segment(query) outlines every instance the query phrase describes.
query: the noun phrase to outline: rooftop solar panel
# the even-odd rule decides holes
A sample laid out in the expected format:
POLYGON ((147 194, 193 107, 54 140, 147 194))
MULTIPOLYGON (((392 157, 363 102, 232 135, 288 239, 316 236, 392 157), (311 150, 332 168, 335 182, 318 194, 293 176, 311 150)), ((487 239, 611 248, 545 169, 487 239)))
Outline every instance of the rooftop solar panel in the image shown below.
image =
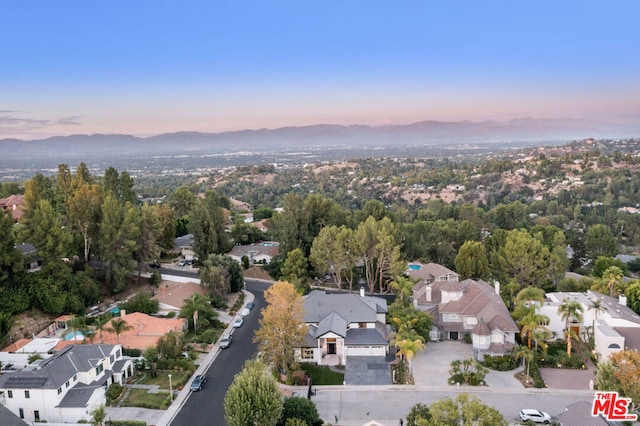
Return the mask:
POLYGON ((47 377, 10 377, 6 382, 5 387, 9 388, 13 387, 14 388, 38 388, 43 386, 47 381, 47 377))

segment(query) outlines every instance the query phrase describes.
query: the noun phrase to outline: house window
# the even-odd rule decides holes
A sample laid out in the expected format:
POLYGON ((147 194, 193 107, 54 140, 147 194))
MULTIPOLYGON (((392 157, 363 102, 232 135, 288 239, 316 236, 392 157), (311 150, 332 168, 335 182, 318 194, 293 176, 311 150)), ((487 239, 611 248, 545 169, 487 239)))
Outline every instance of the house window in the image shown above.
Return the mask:
POLYGON ((66 387, 68 388, 70 386, 70 382, 68 380, 65 384, 66 387))
POLYGON ((110 363, 113 364, 114 362, 114 355, 111 355, 110 358, 110 363))
POLYGON ((23 391, 25 392, 25 398, 28 399, 30 398, 30 391, 28 390, 23 391))
POLYGON ((8 390, 7 392, 8 398, 13 398, 13 392, 12 390, 8 390))
POLYGON ((359 322, 358 324, 359 328, 367 328, 367 323, 363 322, 359 322))
POLYGON ((77 381, 77 374, 73 376, 73 380, 74 382, 77 381))
POLYGON ((477 324, 477 318, 475 317, 467 317, 466 319, 466 323, 469 324, 473 325, 477 324))
POLYGON ((40 417, 39 412, 38 410, 34 410, 34 419, 36 422, 40 421, 40 417))
POLYGON ((96 375, 97 375, 101 374, 104 370, 104 368, 102 364, 101 364, 96 367, 96 375))
POLYGON ((314 359, 314 349, 312 348, 302 348, 302 359, 314 359))
POLYGON ((20 419, 24 419, 24 412, 23 408, 19 408, 19 415, 20 419))
POLYGON ((121 356, 121 351, 119 348, 116 353, 116 357, 118 360, 121 356))
POLYGON ((61 387, 57 389, 57 393, 60 394, 62 393, 62 388, 61 387))

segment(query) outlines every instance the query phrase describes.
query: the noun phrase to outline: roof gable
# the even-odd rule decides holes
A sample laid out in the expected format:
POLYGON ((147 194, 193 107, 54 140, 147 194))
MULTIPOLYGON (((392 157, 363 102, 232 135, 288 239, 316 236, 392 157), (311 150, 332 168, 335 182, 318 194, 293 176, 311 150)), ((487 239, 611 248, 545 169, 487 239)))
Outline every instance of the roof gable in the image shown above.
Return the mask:
POLYGON ((314 291, 305 297, 304 307, 305 309, 304 322, 309 323, 318 323, 328 315, 333 312, 345 320, 347 324, 360 322, 373 323, 377 322, 377 313, 387 313, 387 304, 385 299, 376 297, 342 293, 338 294, 329 294, 319 291, 314 291))

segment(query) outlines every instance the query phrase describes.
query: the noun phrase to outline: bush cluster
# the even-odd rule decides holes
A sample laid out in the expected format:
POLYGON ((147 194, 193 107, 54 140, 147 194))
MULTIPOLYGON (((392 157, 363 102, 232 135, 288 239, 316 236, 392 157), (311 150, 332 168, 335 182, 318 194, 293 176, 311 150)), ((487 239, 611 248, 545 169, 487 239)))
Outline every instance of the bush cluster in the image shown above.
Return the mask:
POLYGON ((509 371, 514 369, 519 365, 515 359, 512 355, 505 355, 497 356, 485 355, 484 358, 483 365, 488 368, 493 370, 500 371, 509 371))

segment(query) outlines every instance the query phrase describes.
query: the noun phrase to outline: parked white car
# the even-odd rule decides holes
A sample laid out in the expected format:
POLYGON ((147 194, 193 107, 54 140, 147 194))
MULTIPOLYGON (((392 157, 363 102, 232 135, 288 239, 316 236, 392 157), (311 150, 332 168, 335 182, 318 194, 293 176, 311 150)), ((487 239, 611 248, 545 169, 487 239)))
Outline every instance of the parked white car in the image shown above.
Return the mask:
POLYGON ((248 316, 250 314, 251 310, 247 308, 246 308, 241 311, 241 316, 244 317, 248 316))
POLYGON ((540 411, 536 409, 521 409, 519 415, 521 420, 526 421, 530 420, 536 423, 550 424, 552 419, 548 413, 540 411))

